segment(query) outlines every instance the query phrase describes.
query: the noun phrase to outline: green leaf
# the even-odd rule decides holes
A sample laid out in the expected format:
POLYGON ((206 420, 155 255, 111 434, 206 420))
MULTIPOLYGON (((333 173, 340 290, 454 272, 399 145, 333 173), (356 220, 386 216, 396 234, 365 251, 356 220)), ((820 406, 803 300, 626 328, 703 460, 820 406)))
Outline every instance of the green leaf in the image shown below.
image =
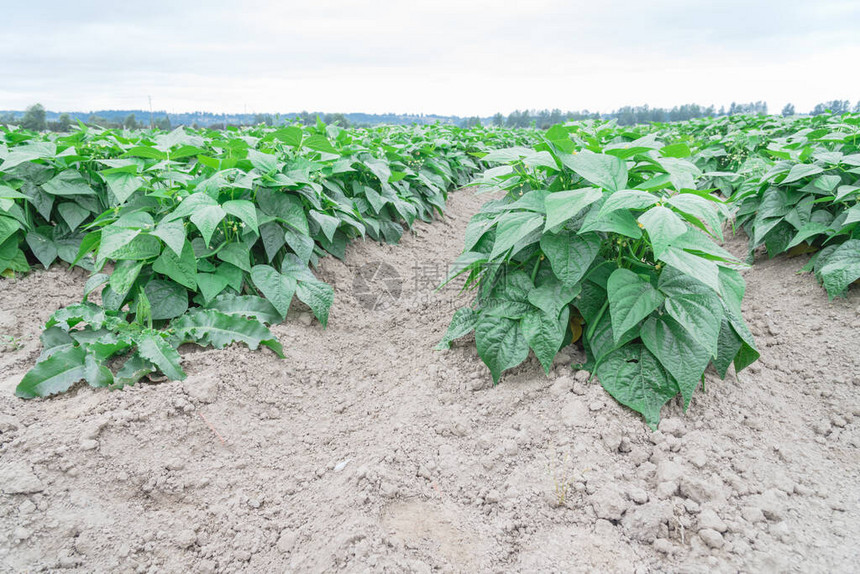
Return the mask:
POLYGON ((207 247, 209 246, 212 235, 227 213, 219 205, 211 205, 200 208, 191 214, 190 219, 197 227, 201 234, 207 247))
POLYGON ((335 232, 340 224, 340 220, 337 218, 315 210, 311 210, 309 213, 310 217, 319 224, 325 236, 329 242, 333 241, 335 232))
POLYGON ((39 228, 39 230, 29 232, 26 236, 26 242, 33 254, 46 269, 55 261, 58 255, 58 251, 54 241, 43 233, 46 228, 39 228))
POLYGON ((674 319, 702 346, 709 351, 712 357, 717 357, 720 327, 724 316, 723 306, 717 293, 699 281, 671 267, 667 267, 660 276, 658 287, 665 296, 665 309, 668 315, 674 319))
POLYGON ((261 210, 266 214, 288 224, 303 234, 308 235, 309 231, 307 217, 303 203, 299 197, 290 193, 263 188, 258 190, 256 198, 258 204, 261 210))
POLYGON ((664 299, 663 295, 653 287, 649 281, 644 279, 632 271, 625 269, 616 269, 609 278, 607 285, 607 291, 612 328, 616 344, 622 336, 648 316, 661 305, 664 299))
POLYGON ((223 294, 216 297, 205 306, 208 308, 214 309, 226 315, 237 315, 252 318, 262 323, 273 324, 281 321, 281 316, 271 303, 264 298, 251 295, 241 296, 229 294, 223 294))
POLYGON ((143 186, 144 180, 133 173, 124 172, 106 173, 101 174, 117 201, 117 205, 121 205, 127 201, 135 192, 143 186))
POLYGON ((90 217, 91 213, 86 209, 73 202, 66 201, 58 204, 57 209, 58 212, 68 226, 70 231, 74 231, 82 223, 88 218, 90 217))
POLYGON ((531 310, 523 316, 520 324, 523 335, 548 375, 554 359, 563 342, 570 317, 569 308, 565 306, 559 315, 550 315, 543 311, 538 309, 531 310))
POLYGON ((266 265, 257 265, 252 268, 251 273, 251 278, 255 285, 272 304, 279 313, 282 319, 286 317, 293 296, 297 288, 297 281, 293 278, 280 273, 270 266, 266 265))
POLYGON ((164 221, 172 221, 185 218, 191 215, 205 207, 211 207, 218 206, 217 201, 202 191, 197 192, 182 199, 181 195, 175 199, 179 202, 174 208, 172 212, 165 216, 164 221))
POLYGON ((656 196, 646 191, 632 190, 620 190, 608 196, 606 200, 601 207, 599 212, 598 217, 604 217, 610 213, 621 209, 632 210, 643 210, 656 204, 659 200, 656 196))
POLYGON ((676 381, 687 406, 700 382, 705 369, 710 361, 711 353, 704 347, 698 344, 689 332, 673 319, 667 316, 649 318, 644 324, 640 332, 640 336, 647 349, 653 354, 676 381))
POLYGON ((84 366, 84 377, 90 386, 97 388, 110 386, 114 381, 113 373, 105 366, 101 362, 94 354, 87 353, 85 357, 84 366))
POLYGON ((580 283, 572 285, 566 285, 553 276, 539 286, 533 289, 528 292, 528 301, 534 306, 551 316, 558 316, 561 312, 562 308, 568 305, 580 292, 582 288, 580 283))
POLYGON ((208 303, 221 293, 227 287, 229 280, 225 276, 211 273, 197 273, 197 281, 198 287, 206 303, 208 303))
POLYGON ((256 208, 252 202, 245 200, 231 200, 222 204, 221 206, 226 213, 238 218, 256 233, 259 234, 259 229, 256 208))
POLYGON ((97 273, 88 278, 84 287, 83 299, 85 303, 90 294, 99 287, 109 282, 110 276, 102 273, 97 273))
POLYGON ((327 328, 328 314, 334 299, 334 291, 332 287, 326 283, 316 280, 311 281, 310 280, 298 281, 296 292, 297 297, 303 302, 309 306, 324 328, 327 328))
POLYGON ((0 216, 0 244, 4 243, 7 239, 17 232, 21 228, 21 224, 13 218, 0 216))
POLYGON ((177 283, 186 287, 191 290, 197 290, 197 261, 191 243, 186 240, 179 258, 171 249, 164 249, 159 257, 153 264, 153 271, 165 275, 177 283))
POLYGON ((138 276, 143 266, 143 262, 137 262, 129 260, 123 260, 116 263, 114 270, 111 274, 109 282, 112 290, 118 295, 123 298, 127 295, 138 276))
POLYGON ((848 240, 840 246, 827 257, 817 274, 820 278, 827 292, 830 299, 844 294, 850 284, 860 278, 860 240, 848 240))
POLYGON ((589 187, 572 190, 550 193, 544 200, 545 204, 546 220, 544 230, 548 231, 578 215, 581 211, 602 197, 603 193, 600 189, 589 187))
POLYGON ((542 215, 531 212, 514 212, 503 215, 499 220, 497 226, 496 239, 490 257, 491 260, 496 258, 510 249, 528 235, 542 226, 544 219, 542 215))
POLYGON ((639 222, 643 225, 649 236, 655 256, 659 258, 674 239, 686 233, 689 228, 679 216, 666 207, 658 206, 650 209, 639 217, 639 222))
POLYGON ((262 174, 266 174, 278 170, 278 160, 276 156, 268 153, 263 153, 252 149, 248 149, 248 158, 253 166, 262 174))
POLYGON ((594 153, 590 151, 584 150, 574 155, 560 155, 561 159, 564 164, 588 181, 597 186, 612 191, 622 189, 627 185, 628 177, 626 162, 614 156, 594 153))
POLYGON ((181 315, 188 309, 188 297, 186 288, 177 283, 167 280, 152 280, 147 283, 144 289, 145 294, 151 305, 151 318, 154 320, 172 319, 181 315))
POLYGON ((51 195, 58 196, 95 195, 94 191, 77 171, 73 170, 66 170, 61 172, 49 181, 42 185, 42 189, 51 195))
POLYGON ((271 135, 290 146, 297 147, 301 145, 303 134, 301 128, 294 126, 287 126, 274 131, 271 135))
POLYGON ((482 303, 482 310, 484 314, 513 319, 519 319, 532 308, 528 300, 528 295, 534 287, 528 275, 522 271, 517 271, 504 274, 493 288, 489 296, 482 303))
POLYGON ((705 225, 696 225, 704 230, 711 233, 722 241, 723 239, 721 222, 717 211, 713 202, 691 193, 682 193, 671 197, 665 202, 687 216, 687 220, 698 221, 705 225))
POLYGON ((625 346, 610 353, 597 368, 595 373, 604 389, 620 403, 642 414, 650 428, 656 430, 660 417, 660 412, 664 404, 678 394, 678 386, 650 352, 643 345, 634 344, 625 346))
POLYGON ((186 376, 180 365, 181 358, 178 352, 166 341, 159 335, 154 333, 140 335, 136 340, 138 347, 138 354, 143 358, 151 362, 165 375, 172 380, 183 380, 186 376))
POLYGON ((624 210, 613 211, 606 215, 600 217, 598 208, 595 205, 586 216, 579 230, 580 235, 585 233, 598 231, 620 234, 637 240, 642 237, 642 233, 634 217, 630 211, 624 210))
POLYGON ((34 367, 27 372, 16 388, 16 397, 27 398, 44 397, 66 391, 75 383, 85 378, 85 351, 80 347, 73 347, 56 352, 46 359, 37 363, 34 367))
POLYGON ((806 177, 820 173, 824 171, 820 166, 809 164, 794 164, 792 167, 787 176, 781 182, 783 185, 797 181, 806 177))
POLYGON ((56 325, 67 331, 72 328, 81 323, 89 324, 95 330, 101 329, 106 320, 106 315, 104 310, 95 304, 87 302, 69 305, 54 312, 46 324, 46 329, 56 325))
POLYGON ((688 145, 683 142, 667 145, 660 149, 660 153, 665 157, 680 158, 686 158, 692 155, 691 151, 688 145))
POLYGON ((697 255, 689 253, 680 249, 673 247, 667 247, 659 258, 663 262, 692 277, 696 278, 700 281, 713 289, 714 291, 719 292, 719 275, 718 266, 714 263, 697 255))
POLYGON ((122 388, 125 386, 131 386, 137 383, 140 379, 156 370, 156 367, 149 361, 145 359, 136 352, 129 357, 115 375, 114 380, 113 388, 122 388))
POLYGON ((158 224, 152 234, 160 239, 180 258, 186 241, 186 235, 185 226, 183 222, 179 220, 167 221, 162 219, 158 224))
POLYGON ((563 231, 557 234, 547 233, 542 236, 540 242, 541 249, 550 262, 553 272, 566 286, 572 286, 581 280, 598 254, 600 247, 600 239, 594 234, 588 234, 584 236, 580 236, 568 231, 563 231))
POLYGON ((745 292, 745 282, 740 272, 736 270, 723 267, 719 267, 718 277, 719 285, 719 293, 724 303, 736 316, 740 317, 742 314, 741 310, 742 302, 745 292))
POLYGON ((482 314, 475 328, 476 345, 479 356, 490 369, 494 384, 498 382, 502 372, 521 364, 528 356, 529 346, 523 334, 518 321, 506 318, 482 314))
POLYGON ((315 134, 305 138, 302 145, 310 149, 332 154, 338 154, 338 152, 327 138, 321 135, 315 134))
POLYGON ((142 232, 138 229, 129 229, 111 226, 107 226, 102 231, 101 236, 101 240, 98 246, 99 259, 107 259, 126 246, 142 232))
POLYGON ((301 261, 307 264, 310 260, 312 256, 315 243, 309 236, 302 234, 291 229, 287 229, 282 235, 283 239, 301 261))
POLYGON ((464 307, 457 310, 454 314, 445 334, 435 348, 437 350, 450 349, 451 342, 468 334, 474 330, 478 321, 478 315, 471 307, 464 307))
POLYGON ((250 252, 248 246, 238 242, 233 242, 224 246, 217 254, 217 258, 233 265, 244 271, 250 272, 251 268, 250 261, 250 252))
POLYGON ((716 356, 713 360, 713 364, 718 374, 721 378, 725 378, 728 368, 741 349, 744 343, 742 339, 738 336, 727 319, 723 318, 720 327, 718 339, 718 351, 716 356))
POLYGON ((210 345, 217 349, 221 349, 228 345, 238 342, 246 344, 251 350, 255 350, 261 345, 271 348, 279 357, 284 358, 282 346, 270 331, 259 321, 236 315, 228 315, 213 309, 200 309, 185 315, 171 324, 175 332, 174 338, 178 343, 187 342, 194 342, 203 346, 210 345))
POLYGON ((278 222, 271 222, 261 225, 259 229, 260 233, 260 237, 269 263, 271 263, 277 255, 280 250, 285 244, 285 236, 284 229, 278 222))

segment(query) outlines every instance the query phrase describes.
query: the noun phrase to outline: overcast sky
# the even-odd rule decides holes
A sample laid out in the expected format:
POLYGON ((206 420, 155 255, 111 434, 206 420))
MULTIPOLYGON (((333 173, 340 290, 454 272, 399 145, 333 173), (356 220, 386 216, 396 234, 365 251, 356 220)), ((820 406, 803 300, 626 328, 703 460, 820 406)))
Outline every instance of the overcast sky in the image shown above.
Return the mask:
POLYGON ((231 112, 410 112, 484 116, 523 108, 606 111, 625 105, 669 106, 693 102, 705 105, 766 100, 774 113, 790 100, 802 112, 827 99, 860 99, 860 1, 856 0, 602 0, 535 0, 508 2, 502 0, 208 1, 29 1, 5 2, 0 40, 0 109, 20 109, 39 101, 50 110, 147 109, 149 95, 156 110, 231 112))

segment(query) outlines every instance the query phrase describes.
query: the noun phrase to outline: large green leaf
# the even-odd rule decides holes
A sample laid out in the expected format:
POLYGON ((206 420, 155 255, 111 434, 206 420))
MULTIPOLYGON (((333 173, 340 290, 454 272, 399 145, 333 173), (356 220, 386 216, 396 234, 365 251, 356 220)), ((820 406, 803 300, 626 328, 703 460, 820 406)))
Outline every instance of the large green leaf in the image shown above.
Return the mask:
POLYGON ((144 289, 145 294, 151 305, 151 316, 153 320, 158 320, 171 319, 182 315, 188 308, 188 296, 186 288, 173 281, 165 280, 152 280, 147 283, 144 289))
POLYGON ((717 354, 719 333, 724 314, 723 306, 717 293, 699 281, 671 267, 667 267, 660 276, 658 287, 665 296, 665 311, 689 332, 696 341, 710 352, 714 358, 717 354))
POLYGON ((191 290, 197 290, 197 260, 194 254, 193 248, 190 242, 185 241, 180 258, 176 256, 175 252, 170 249, 164 249, 159 257, 153 264, 153 270, 158 273, 165 275, 177 283, 186 287, 191 290))
POLYGON ((72 347, 54 353, 44 360, 39 362, 27 372, 16 388, 16 396, 23 398, 43 397, 63 392, 67 390, 75 383, 85 378, 85 350, 80 347, 72 347))
POLYGON ((528 357, 529 347, 520 327, 519 321, 506 318, 482 314, 475 328, 476 345, 479 356, 489 368, 494 382, 497 383, 503 372, 520 364, 528 357))
POLYGON ((207 304, 207 308, 214 309, 226 315, 235 315, 252 318, 260 322, 270 324, 277 323, 281 320, 281 316, 271 303, 264 298, 257 296, 249 295, 241 296, 229 294, 223 294, 216 297, 207 304))
POLYGON ((162 220, 158 224, 152 234, 162 240, 177 256, 181 257, 186 241, 186 234, 184 222, 179 220, 168 221, 162 220))
POLYGON ((667 247, 659 257, 659 260, 692 277, 696 278, 716 292, 720 291, 719 276, 719 268, 715 263, 699 256, 674 247, 667 247))
POLYGON ((499 280, 490 293, 482 302, 482 310, 484 314, 513 319, 519 319, 532 308, 528 298, 529 293, 533 290, 534 286, 528 275, 522 271, 502 274, 499 280))
POLYGON ((447 330, 445 334, 435 348, 437 350, 449 349, 452 341, 462 337, 473 331, 476 327, 479 315, 471 307, 464 307, 457 310, 454 314, 447 330))
POLYGON ((49 181, 42 185, 42 189, 48 193, 55 196, 70 196, 95 195, 94 191, 78 172, 74 170, 67 170, 61 172, 49 181))
POLYGON ((230 200, 221 205, 222 209, 228 214, 238 218, 256 233, 259 233, 258 219, 255 206, 251 201, 243 200, 230 200))
POLYGON ((689 404, 693 394, 700 382, 705 369, 710 361, 711 353, 697 342, 690 333, 676 321, 670 317, 665 315, 660 317, 651 317, 643 324, 640 334, 643 343, 677 382, 678 386, 685 401, 685 406, 689 404))
POLYGON ((217 205, 209 205, 194 211, 190 216, 190 220, 196 225, 202 236, 207 247, 209 246, 213 234, 217 227, 226 215, 226 213, 222 207, 217 205))
POLYGON ((117 201, 117 206, 125 203, 136 191, 142 187, 144 183, 143 179, 133 173, 123 172, 116 172, 114 173, 102 173, 102 177, 104 178, 117 201))
POLYGON ((562 162, 571 169, 588 181, 597 186, 612 191, 622 189, 627 185, 628 177, 626 162, 616 157, 584 150, 573 155, 561 155, 562 162))
POLYGON ((584 209, 602 197, 603 193, 600 189, 589 187, 551 193, 544 198, 546 215, 545 230, 548 231, 569 220, 577 215, 584 209))
POLYGON ((219 349, 236 342, 245 343, 251 350, 255 350, 261 345, 271 348, 279 357, 284 358, 282 346, 270 331, 259 321, 234 314, 230 315, 222 313, 214 309, 199 309, 185 315, 172 323, 175 341, 180 343, 187 342, 194 342, 201 345, 210 345, 219 349))
POLYGON ((534 306, 551 316, 558 316, 563 308, 569 304, 580 292, 582 288, 581 284, 567 285, 558 280, 555 276, 552 276, 537 287, 528 292, 528 301, 534 306))
POLYGON ((541 249, 550 262, 553 271, 560 280, 568 287, 578 283, 588 270, 600 250, 600 240, 596 234, 588 234, 584 236, 580 236, 568 231, 562 231, 556 234, 550 233, 545 234, 541 237, 540 244, 541 249))
POLYGON ((492 251, 490 255, 490 259, 496 259, 502 254, 506 252, 532 232, 540 228, 544 222, 544 217, 540 214, 532 212, 514 212, 503 215, 499 220, 497 226, 496 239, 492 251))
POLYGON ((610 353, 597 368, 595 372, 602 386, 620 403, 642 414, 650 427, 656 430, 663 405, 679 393, 678 386, 654 356, 640 343, 625 346, 610 353))
POLYGON ((659 201, 658 197, 648 192, 637 190, 620 190, 610 195, 602 205, 599 212, 599 216, 604 217, 608 214, 619 209, 636 210, 642 210, 652 206, 659 201))
POLYGON ((627 269, 617 269, 610 276, 607 285, 607 292, 613 332, 616 344, 625 333, 647 317, 660 306, 664 299, 663 295, 653 287, 648 280, 627 269))
POLYGON ((639 221, 644 227, 648 234, 655 256, 659 258, 671 244, 673 240, 681 236, 688 231, 688 227, 680 217, 669 209, 662 206, 657 206, 650 209, 639 217, 639 221))
POLYGON ((270 266, 266 265, 257 265, 252 268, 251 273, 251 278, 255 285, 260 291, 272 304, 279 313, 282 319, 286 317, 289 308, 297 287, 297 283, 296 279, 282 274, 270 266))
POLYGON ((792 167, 787 176, 783 179, 781 183, 786 184, 795 182, 806 177, 820 173, 824 171, 820 166, 809 164, 794 164, 792 167))
POLYGON ((183 380, 186 376, 180 365, 181 359, 179 354, 166 340, 156 333, 150 333, 141 335, 137 338, 138 350, 139 355, 152 363, 165 375, 172 380, 183 380))
POLYGON ((553 361, 563 342, 570 315, 568 307, 564 307, 559 315, 550 315, 539 309, 534 309, 526 313, 521 320, 521 327, 523 335, 548 375, 552 367, 553 361))
POLYGON ((818 273, 830 299, 837 296, 844 295, 849 285, 860 278, 860 240, 847 240, 842 244, 826 258, 818 273))
POLYGON ((297 283, 296 296, 309 307, 325 329, 327 325, 329 311, 334 299, 334 291, 332 287, 326 283, 316 280, 304 280, 297 283))
POLYGON ((111 273, 109 283, 112 290, 121 297, 125 297, 128 293, 138 276, 143 266, 143 262, 128 260, 123 260, 116 263, 113 273, 111 273))

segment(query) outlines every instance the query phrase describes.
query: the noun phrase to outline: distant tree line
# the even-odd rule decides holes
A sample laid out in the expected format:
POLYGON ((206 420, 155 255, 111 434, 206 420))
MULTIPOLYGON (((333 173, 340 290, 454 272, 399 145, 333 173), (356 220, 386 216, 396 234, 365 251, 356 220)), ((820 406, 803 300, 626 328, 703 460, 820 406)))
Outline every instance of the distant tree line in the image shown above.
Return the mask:
MULTIPOLYGON (((313 125, 320 119, 324 124, 345 127, 365 127, 381 124, 437 123, 451 123, 466 127, 489 125, 501 127, 546 129, 564 121, 593 119, 616 120, 619 125, 631 125, 655 122, 675 122, 704 117, 716 117, 739 114, 768 114, 767 102, 759 101, 746 103, 732 103, 728 108, 687 104, 670 108, 644 106, 625 106, 606 114, 587 110, 563 112, 559 109, 546 110, 515 110, 506 116, 500 113, 484 118, 477 116, 464 117, 415 114, 376 114, 303 112, 287 114, 271 114, 267 113, 220 115, 204 112, 175 114, 173 122, 166 112, 148 113, 137 111, 150 117, 140 120, 134 111, 128 113, 112 110, 86 114, 47 112, 41 104, 34 104, 22 112, 0 112, 0 125, 18 125, 28 130, 39 131, 68 132, 78 122, 107 129, 136 129, 152 127, 168 131, 178 125, 216 129, 259 125, 276 126, 297 122, 306 125, 313 125)), ((833 100, 816 104, 809 114, 814 116, 826 113, 839 114, 849 112, 860 113, 860 100, 852 106, 850 100, 833 100)), ((782 116, 792 116, 796 114, 795 106, 789 102, 781 111, 782 116)))

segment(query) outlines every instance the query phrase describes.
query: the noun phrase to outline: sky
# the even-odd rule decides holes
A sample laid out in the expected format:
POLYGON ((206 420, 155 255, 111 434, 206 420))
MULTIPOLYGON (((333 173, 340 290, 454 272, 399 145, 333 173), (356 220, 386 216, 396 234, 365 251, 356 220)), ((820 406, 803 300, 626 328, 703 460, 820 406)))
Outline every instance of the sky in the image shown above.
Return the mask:
POLYGON ((728 105, 732 102, 767 101, 772 114, 791 101, 800 113, 823 101, 838 99, 860 100, 860 0, 651 0, 647 1, 587 0, 393 0, 173 1, 151 0, 147 2, 31 0, 5 3, 3 32, 0 36, 0 109, 23 109, 36 101, 53 111, 150 108, 172 112, 291 112, 302 111, 487 115, 519 109, 547 109, 607 111, 626 105, 672 106, 687 103, 728 105))

